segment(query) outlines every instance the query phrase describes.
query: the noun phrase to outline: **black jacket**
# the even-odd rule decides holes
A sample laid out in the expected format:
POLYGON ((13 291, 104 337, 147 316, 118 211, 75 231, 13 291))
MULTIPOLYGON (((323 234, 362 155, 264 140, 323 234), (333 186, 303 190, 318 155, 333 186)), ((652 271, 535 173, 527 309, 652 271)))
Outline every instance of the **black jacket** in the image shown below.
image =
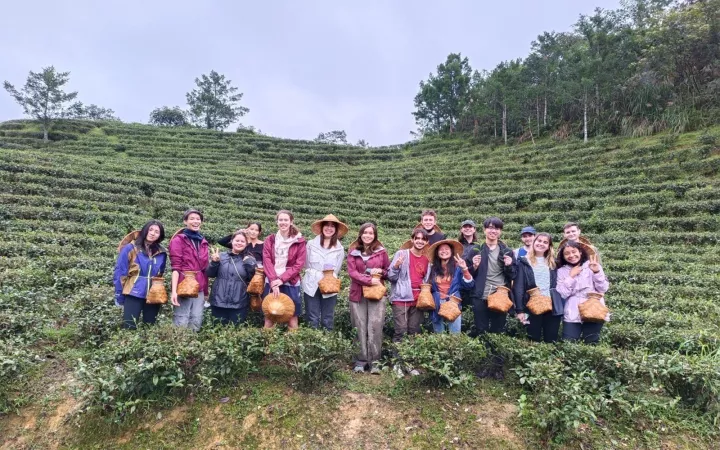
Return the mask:
MULTIPOLYGON (((529 297, 527 291, 537 287, 534 276, 533 270, 527 258, 523 256, 516 262, 517 270, 517 275, 513 284, 513 298, 515 305, 515 309, 517 313, 529 313, 526 307, 529 297)), ((557 283, 557 269, 550 269, 550 291, 553 307, 551 314, 554 316, 563 315, 564 311, 563 300, 556 289, 557 283)))
POLYGON ((254 274, 256 265, 255 259, 251 256, 245 255, 235 255, 230 252, 221 253, 219 262, 212 261, 206 271, 206 275, 210 278, 215 278, 210 294, 209 300, 212 306, 233 309, 240 309, 248 307, 249 303, 249 296, 247 293, 247 286, 254 274))
MULTIPOLYGON (((484 292, 487 277, 488 267, 488 258, 489 250, 485 242, 480 245, 475 245, 466 252, 466 260, 471 274, 475 281, 475 285, 474 294, 481 298, 484 292), (476 271, 472 262, 473 257, 478 254, 482 255, 481 262, 476 271), (479 252, 475 251, 477 248, 479 252)), ((498 256, 498 261, 504 269, 505 286, 510 289, 512 281, 516 276, 516 264, 512 250, 502 241, 498 241, 498 245, 500 249, 498 256), (513 262, 510 266, 505 266, 503 258, 506 253, 512 258, 513 262)))

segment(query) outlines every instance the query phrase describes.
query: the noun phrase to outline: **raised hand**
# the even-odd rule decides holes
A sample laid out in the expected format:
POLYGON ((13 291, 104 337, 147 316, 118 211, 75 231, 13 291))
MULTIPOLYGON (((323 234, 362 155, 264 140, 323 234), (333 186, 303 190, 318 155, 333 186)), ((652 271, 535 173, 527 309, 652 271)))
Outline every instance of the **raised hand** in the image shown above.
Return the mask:
POLYGON ((599 272, 601 268, 599 262, 598 264, 598 260, 597 255, 594 255, 589 258, 589 264, 588 266, 593 273, 595 273, 595 274, 599 272))
POLYGON ((211 260, 214 262, 218 262, 220 259, 220 251, 218 247, 214 248, 212 253, 211 256, 211 260))
POLYGON ((506 254, 503 258, 503 259, 505 266, 509 266, 512 265, 512 257, 509 255, 511 254, 506 254))
POLYGON ((404 256, 402 253, 398 258, 394 266, 395 269, 400 269, 401 266, 404 260, 404 256))
POLYGON ((464 259, 457 254, 455 254, 454 257, 455 262, 457 266, 458 267, 459 267, 464 271, 468 269, 467 266, 467 264, 464 259))
POLYGON ((475 255, 472 260, 474 269, 477 269, 481 263, 481 255, 475 255))

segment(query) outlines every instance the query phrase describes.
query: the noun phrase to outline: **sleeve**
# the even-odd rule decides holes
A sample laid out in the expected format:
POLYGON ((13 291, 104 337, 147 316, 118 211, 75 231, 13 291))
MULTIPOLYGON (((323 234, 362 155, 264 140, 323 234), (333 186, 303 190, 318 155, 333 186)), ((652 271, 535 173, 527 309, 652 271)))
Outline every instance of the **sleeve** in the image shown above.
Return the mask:
POLYGON ((601 266, 600 270, 597 274, 593 274, 593 284, 595 291, 604 294, 609 288, 609 282, 601 266))
POLYGON ((469 281, 465 279, 463 273, 462 269, 458 267, 457 269, 456 267, 456 272, 458 273, 458 277, 459 289, 469 290, 474 289, 475 285, 475 281, 471 274, 471 276, 469 281))
POLYGON ((512 263, 508 266, 504 266, 504 271, 505 277, 509 280, 515 280, 517 275, 517 261, 512 250, 508 249, 510 251, 506 253, 511 257, 512 263))
POLYGON ((122 296, 123 285, 122 281, 124 276, 125 278, 128 274, 129 266, 128 256, 130 251, 132 247, 131 245, 127 245, 122 248, 118 256, 116 264, 113 275, 113 279, 116 297, 118 296, 122 296))
POLYGON ((576 283, 576 279, 569 276, 569 270, 561 270, 562 268, 558 270, 557 288, 556 288, 557 292, 565 299, 571 296, 574 292, 576 283))
POLYGON ((402 269, 402 263, 399 269, 395 269, 396 262, 399 258, 401 254, 405 254, 403 250, 400 250, 395 253, 393 258, 389 265, 387 272, 387 278, 392 282, 396 282, 399 276, 402 269))
POLYGON ((337 279, 338 278, 339 278, 343 260, 345 259, 345 252, 343 248, 341 251, 337 253, 337 255, 335 263, 334 273, 337 279))
POLYGON ((284 283, 299 275, 306 262, 307 249, 305 243, 297 243, 298 249, 295 260, 279 278, 284 283))
POLYGON ((166 268, 167 262, 167 256, 165 255, 163 255, 162 261, 159 268, 157 273, 158 275, 156 276, 163 276, 164 273, 166 268))
POLYGON ((255 274, 257 263, 254 257, 249 255, 243 258, 243 265, 245 270, 246 276, 244 281, 248 284, 255 274))
POLYGON ((205 273, 209 278, 213 278, 217 277, 219 270, 220 265, 220 261, 215 262, 211 260, 211 261, 208 267, 205 271, 205 273))
POLYGON ((525 276, 524 274, 525 266, 521 263, 517 263, 517 275, 514 281, 513 286, 513 297, 515 309, 517 313, 523 312, 525 308, 524 305, 524 300, 526 288, 525 276))
POLYGON ((272 254, 274 250, 274 241, 269 236, 264 243, 263 248, 263 264, 264 272, 269 282, 272 282, 278 278, 274 268, 274 264, 272 264, 272 254))
POLYGON ((356 264, 356 257, 349 255, 348 254, 347 259, 348 274, 352 280, 364 286, 371 286, 371 276, 363 273, 358 272, 356 264))
POLYGON ((173 271, 181 272, 185 266, 185 262, 183 257, 183 253, 181 247, 181 242, 179 238, 175 238, 170 241, 168 249, 172 268, 173 271))
POLYGON ((387 280, 388 271, 390 262, 389 257, 386 251, 384 250, 383 249, 382 256, 382 279, 387 280))
POLYGON ((218 240, 217 243, 222 246, 228 248, 232 248, 231 241, 232 234, 230 235, 228 235, 218 240))

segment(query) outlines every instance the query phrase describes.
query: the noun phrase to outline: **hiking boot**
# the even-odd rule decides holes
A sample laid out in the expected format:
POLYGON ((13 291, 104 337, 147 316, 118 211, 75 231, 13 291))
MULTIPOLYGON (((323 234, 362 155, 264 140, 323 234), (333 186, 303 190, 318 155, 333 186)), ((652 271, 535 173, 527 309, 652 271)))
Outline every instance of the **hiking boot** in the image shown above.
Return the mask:
POLYGON ((409 373, 412 377, 419 376, 420 374, 420 372, 416 369, 412 369, 409 373))
POLYGON ((381 374, 381 370, 379 366, 378 365, 374 365, 371 367, 370 374, 376 375, 380 375, 381 374))
POLYGON ((366 368, 362 365, 356 365, 353 370, 354 373, 364 373, 365 369, 366 368))

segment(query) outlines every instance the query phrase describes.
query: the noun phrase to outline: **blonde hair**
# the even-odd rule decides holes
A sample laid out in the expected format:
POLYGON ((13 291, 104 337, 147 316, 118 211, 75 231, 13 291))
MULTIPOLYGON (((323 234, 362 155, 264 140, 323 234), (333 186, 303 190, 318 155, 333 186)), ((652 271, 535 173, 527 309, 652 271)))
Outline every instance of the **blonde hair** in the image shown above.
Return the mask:
POLYGON ((284 209, 282 209, 277 212, 275 220, 276 218, 276 222, 277 220, 281 214, 286 214, 290 218, 291 224, 289 228, 289 237, 294 237, 301 232, 300 231, 294 224, 294 216, 292 212, 288 210, 284 209))
POLYGON ((556 268, 556 264, 554 254, 553 244, 552 237, 550 234, 542 232, 537 234, 533 240, 533 244, 527 254, 527 258, 531 266, 535 266, 537 263, 537 256, 535 255, 534 244, 535 240, 539 237, 544 237, 548 239, 549 246, 544 255, 543 255, 546 261, 547 266, 552 270, 556 268))

